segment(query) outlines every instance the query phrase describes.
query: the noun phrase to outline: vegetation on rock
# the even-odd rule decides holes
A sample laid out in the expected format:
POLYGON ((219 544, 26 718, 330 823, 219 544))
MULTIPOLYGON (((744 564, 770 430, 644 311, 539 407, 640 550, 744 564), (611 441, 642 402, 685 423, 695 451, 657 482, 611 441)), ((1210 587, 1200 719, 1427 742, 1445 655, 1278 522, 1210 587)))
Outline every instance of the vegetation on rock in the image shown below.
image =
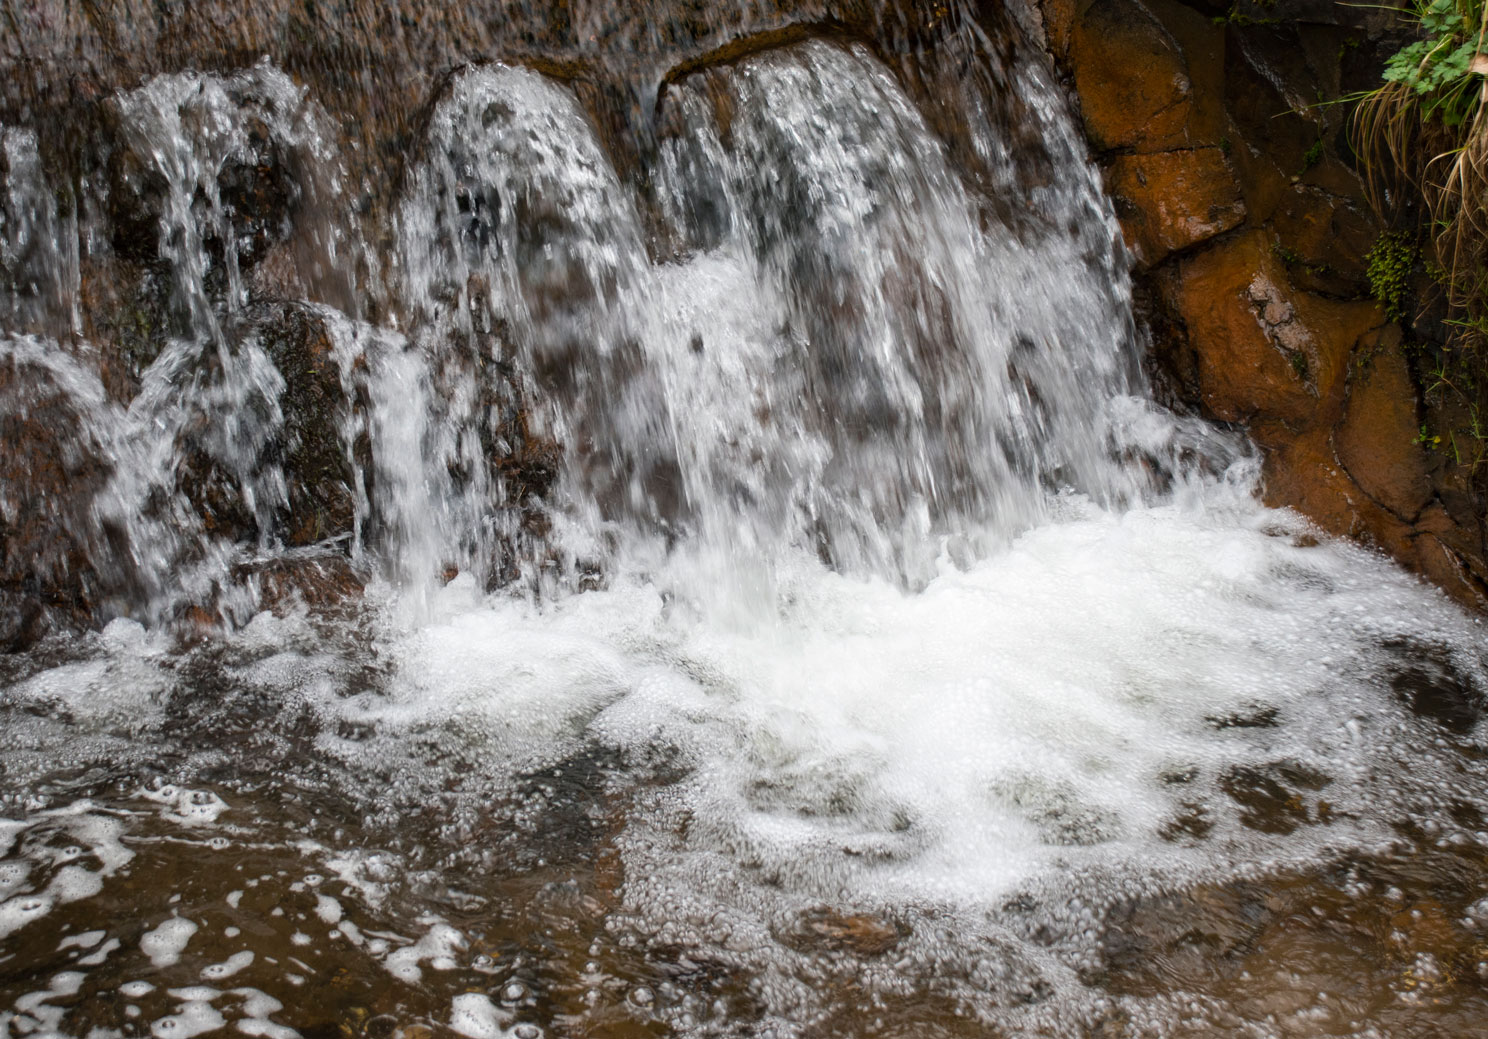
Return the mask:
POLYGON ((1386 61, 1380 86, 1358 97, 1352 127, 1374 205, 1401 227, 1419 226, 1419 232, 1401 230, 1384 235, 1369 256, 1370 286, 1391 319, 1437 325, 1436 342, 1421 346, 1416 367, 1430 418, 1419 441, 1434 448, 1448 448, 1451 461, 1465 468, 1481 502, 1488 487, 1483 462, 1488 459, 1484 420, 1488 413, 1488 110, 1488 5, 1482 0, 1414 0, 1402 10, 1414 38, 1386 61), (1446 312, 1435 321, 1407 312, 1413 284, 1439 288, 1446 312), (1419 251, 1413 243, 1418 234, 1424 245, 1419 251))

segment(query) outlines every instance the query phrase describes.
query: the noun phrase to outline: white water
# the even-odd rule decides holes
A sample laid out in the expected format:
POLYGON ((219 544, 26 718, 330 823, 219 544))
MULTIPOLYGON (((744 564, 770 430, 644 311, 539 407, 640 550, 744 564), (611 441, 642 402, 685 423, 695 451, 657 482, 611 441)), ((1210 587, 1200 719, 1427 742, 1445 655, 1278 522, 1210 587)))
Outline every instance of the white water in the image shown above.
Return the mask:
MULTIPOLYGON (((357 495, 349 552, 379 577, 351 619, 258 613, 225 587, 236 561, 282 551, 273 525, 288 496, 273 454, 288 383, 243 315, 248 283, 231 258, 216 289, 207 232, 237 246, 216 185, 223 162, 244 148, 243 108, 266 107, 271 135, 332 186, 338 169, 298 92, 275 71, 156 80, 117 105, 168 183, 161 254, 184 325, 147 367, 128 406, 109 401, 92 351, 9 330, 0 358, 81 416, 76 448, 109 464, 75 538, 104 555, 121 529, 129 565, 108 571, 114 611, 151 623, 205 599, 242 626, 194 648, 127 618, 8 666, 2 931, 24 938, 134 878, 122 836, 242 863, 273 848, 305 872, 231 878, 231 928, 200 923, 221 910, 145 888, 135 922, 86 979, 60 973, 13 1008, 54 1030, 52 998, 127 996, 156 1034, 188 1035, 226 1024, 269 1035, 326 948, 444 1002, 443 1024, 464 1035, 537 1035, 531 1016, 568 1028, 508 963, 475 951, 482 880, 541 868, 598 829, 624 877, 590 947, 714 965, 749 979, 750 1013, 627 982, 626 1012, 699 1034, 799 1034, 833 1011, 833 959, 792 936, 821 909, 893 923, 893 952, 856 963, 864 1006, 933 994, 973 1021, 1071 1034, 1110 1007, 1080 972, 1099 966, 1102 913, 1124 897, 1294 869, 1389 846, 1407 820, 1447 845, 1488 842, 1461 820, 1463 804, 1488 810, 1480 723, 1449 729, 1411 712, 1396 687, 1421 674, 1477 700, 1488 687, 1481 624, 1374 554, 1314 539, 1300 518, 1260 507, 1245 445, 1145 403, 1115 226, 1042 69, 1026 69, 1026 101, 1048 123, 1054 177, 1015 227, 969 185, 892 76, 863 50, 816 43, 753 59, 667 91, 648 211, 615 172, 573 94, 532 71, 496 66, 463 71, 437 106, 398 210, 380 327, 307 290, 347 402, 331 416, 357 495), (530 391, 533 427, 564 445, 547 536, 526 533, 493 453, 514 380, 530 391), (176 478, 188 430, 230 477, 260 536, 239 546, 207 532, 176 478), (503 549, 518 556, 513 589, 486 590, 503 549), (272 888, 315 900, 295 917, 257 891, 272 888), (247 946, 280 931, 299 961, 247 946), (603 587, 578 593, 591 564, 603 568, 603 587), (199 982, 230 975, 245 987, 219 991, 199 982), (436 988, 446 975, 489 994, 436 988)), ((1017 165, 987 119, 972 119, 975 149, 992 167, 1017 165)), ((1125 1007, 1163 1031, 1186 1012, 1177 998, 1125 1007)), ((351 234, 320 229, 318 256, 341 268, 351 234)))

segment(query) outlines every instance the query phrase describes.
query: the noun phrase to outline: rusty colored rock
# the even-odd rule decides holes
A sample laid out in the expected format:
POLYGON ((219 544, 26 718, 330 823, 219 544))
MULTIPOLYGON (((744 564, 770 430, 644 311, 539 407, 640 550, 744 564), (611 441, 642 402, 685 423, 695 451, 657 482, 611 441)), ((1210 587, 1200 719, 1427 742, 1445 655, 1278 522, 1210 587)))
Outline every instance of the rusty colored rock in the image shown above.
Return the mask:
POLYGON ((823 951, 847 951, 863 956, 878 956, 892 949, 903 937, 901 931, 891 923, 876 916, 865 914, 845 914, 828 907, 821 907, 802 914, 786 937, 787 942, 799 948, 823 951))
POLYGON ((1216 417, 1229 421, 1247 421, 1259 418, 1278 419, 1297 429, 1317 420, 1319 407, 1341 382, 1352 349, 1361 336, 1383 323, 1377 307, 1367 303, 1342 303, 1295 291, 1265 232, 1255 231, 1215 246, 1183 261, 1170 292, 1170 305, 1187 327, 1188 337, 1197 358, 1197 374, 1203 406, 1216 417))
POLYGON ((1107 169, 1106 183, 1115 203, 1126 242, 1140 266, 1152 266, 1169 256, 1238 226, 1246 217, 1245 205, 1230 165, 1218 147, 1116 157, 1107 169))
POLYGON ((1277 236, 1279 251, 1295 283, 1303 289, 1343 296, 1368 296, 1369 286, 1366 275, 1367 255, 1379 237, 1380 227, 1362 200, 1362 186, 1357 186, 1352 196, 1335 195, 1308 185, 1295 185, 1284 193, 1271 219, 1271 225, 1277 236))
POLYGON ((1310 333, 1297 319, 1295 309, 1288 301, 1286 274, 1272 260, 1263 235, 1252 234, 1203 252, 1180 268, 1179 294, 1175 308, 1185 324, 1198 356, 1202 401, 1216 417, 1227 420, 1247 420, 1259 415, 1274 416, 1298 425, 1308 420, 1316 406, 1317 392, 1308 382, 1310 333))
POLYGON ((1138 0, 1097 0, 1075 22, 1068 50, 1087 135, 1097 148, 1158 151, 1190 145, 1188 123, 1193 111, 1192 82, 1179 44, 1138 0))
POLYGON ((1361 540, 1389 550, 1409 554, 1409 526, 1372 502, 1351 479, 1333 453, 1329 429, 1323 426, 1296 437, 1280 425, 1260 426, 1253 431, 1266 450, 1263 469, 1264 499, 1269 506, 1297 508, 1327 533, 1361 540))
POLYGON ((1418 428, 1415 388, 1400 350, 1381 346, 1360 362, 1351 376, 1344 419, 1333 437, 1338 460, 1363 491, 1395 515, 1407 521, 1415 520, 1433 493, 1424 450, 1415 442, 1418 428))
POLYGON ((323 614, 343 609, 360 597, 365 587, 365 579, 344 556, 323 554, 312 556, 291 556, 243 566, 234 573, 235 578, 247 583, 261 609, 269 610, 282 617, 302 602, 312 613, 323 614))

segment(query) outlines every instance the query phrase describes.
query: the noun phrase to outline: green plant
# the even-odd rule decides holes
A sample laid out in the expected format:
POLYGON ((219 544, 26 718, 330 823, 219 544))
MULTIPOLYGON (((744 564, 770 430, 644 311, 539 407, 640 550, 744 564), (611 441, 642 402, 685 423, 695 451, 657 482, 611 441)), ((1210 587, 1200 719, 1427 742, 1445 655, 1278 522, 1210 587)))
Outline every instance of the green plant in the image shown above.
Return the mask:
POLYGON ((1427 427, 1423 425, 1417 441, 1439 450, 1446 443, 1456 464, 1467 468, 1474 473, 1488 465, 1488 424, 1485 420, 1485 409, 1473 365, 1464 365, 1462 358, 1449 349, 1444 351, 1426 373, 1425 394, 1428 402, 1436 407, 1441 413, 1452 417, 1452 427, 1445 430, 1445 435, 1428 435, 1427 427))
POLYGON ((1438 118, 1447 126, 1459 126, 1474 116, 1481 103, 1475 78, 1482 70, 1475 67, 1482 49, 1486 10, 1482 0, 1417 0, 1411 9, 1424 37, 1404 47, 1388 60, 1382 78, 1387 83, 1398 83, 1420 98, 1426 118, 1438 118))
POLYGON ((1457 463, 1470 469, 1481 500, 1488 500, 1488 289, 1488 65, 1488 0, 1411 0, 1400 13, 1414 24, 1416 38, 1387 60, 1379 87, 1355 98, 1352 129, 1368 187, 1377 210, 1396 226, 1409 219, 1420 224, 1420 237, 1399 233, 1383 236, 1367 256, 1370 288, 1392 319, 1406 316, 1412 273, 1419 261, 1446 299, 1446 342, 1422 346, 1412 355, 1436 434, 1422 428, 1420 443, 1449 450, 1457 463))
MULTIPOLYGON (((1279 24, 1280 19, 1272 17, 1255 17, 1239 11, 1238 4, 1233 4, 1225 14, 1213 17, 1211 20, 1214 25, 1222 27, 1230 26, 1242 28, 1253 26, 1270 26, 1279 24)), ((1275 5, 1275 0, 1259 0, 1256 6, 1265 10, 1271 10, 1275 5)))
POLYGON ((1475 307, 1478 299, 1458 283, 1458 274, 1488 242, 1488 122, 1484 113, 1484 73, 1488 71, 1488 0, 1415 0, 1402 13, 1414 22, 1421 38, 1403 47, 1386 62, 1380 87, 1357 97, 1353 126, 1368 185, 1378 204, 1406 189, 1424 202, 1432 228, 1436 257, 1448 272, 1447 285, 1453 304, 1475 307))
POLYGON ((1393 321, 1402 320, 1411 284, 1411 278, 1419 253, 1409 236, 1402 232, 1388 232, 1381 235, 1366 257, 1368 278, 1372 295, 1384 308, 1387 319, 1393 321))
POLYGON ((1302 165, 1297 175, 1299 177, 1303 176, 1317 165, 1321 161, 1324 151, 1324 142, 1320 136, 1309 148, 1303 157, 1302 165))

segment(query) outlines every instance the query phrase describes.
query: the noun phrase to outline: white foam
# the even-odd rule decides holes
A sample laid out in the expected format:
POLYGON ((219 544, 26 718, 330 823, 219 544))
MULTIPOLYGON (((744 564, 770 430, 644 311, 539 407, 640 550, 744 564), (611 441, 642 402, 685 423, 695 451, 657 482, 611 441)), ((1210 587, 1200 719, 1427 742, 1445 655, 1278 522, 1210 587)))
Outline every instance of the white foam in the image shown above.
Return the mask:
POLYGON ((54 901, 44 896, 22 895, 0 904, 0 938, 6 937, 30 923, 47 915, 54 906, 54 901))
POLYGON ((454 957, 456 952, 465 947, 466 941, 461 933, 447 924, 435 922, 421 939, 414 944, 400 948, 388 954, 383 962, 385 967, 393 976, 411 984, 419 982, 423 975, 419 965, 427 961, 434 970, 453 970, 459 965, 454 957))
POLYGON ((226 1021, 221 1013, 207 1001, 186 1001, 179 1006, 175 1013, 161 1018, 151 1023, 151 1034, 158 1039, 187 1039, 226 1027, 226 1021))
POLYGON ((86 975, 80 972, 62 972, 52 977, 47 990, 40 992, 35 992, 19 997, 14 1004, 18 1011, 35 1015, 38 1009, 48 1000, 56 997, 73 995, 80 991, 86 975))
POLYGON ((0 900, 25 884, 30 872, 30 865, 24 862, 6 862, 0 864, 0 900))
POLYGON ((343 914, 342 906, 336 899, 325 895, 317 895, 317 901, 315 912, 319 919, 325 923, 333 925, 341 921, 343 914))
POLYGON ((253 963, 255 958, 255 953, 250 950, 244 950, 230 956, 226 961, 203 968, 199 975, 206 980, 219 980, 231 977, 245 969, 253 963))
POLYGON ((93 897, 103 890, 103 878, 99 873, 69 864, 56 874, 47 889, 47 894, 59 904, 63 904, 93 897))
POLYGON ((58 951, 63 951, 72 948, 76 948, 84 950, 92 948, 100 942, 107 936, 107 932, 103 930, 95 930, 65 937, 61 940, 58 946, 58 951))
POLYGON ((161 805, 161 817, 171 822, 192 826, 213 824, 228 809, 228 805, 214 791, 183 788, 168 784, 154 788, 144 788, 139 791, 140 796, 161 805))
POLYGON ((472 1039, 503 1039, 506 1033, 504 1026, 512 1020, 512 1015, 493 1004, 486 996, 478 993, 468 993, 454 997, 451 1010, 450 1027, 457 1032, 472 1039))
POLYGON ((117 938, 110 938, 92 954, 82 957, 77 961, 80 966, 87 966, 91 967, 100 965, 105 962, 112 953, 122 946, 122 942, 117 938))
POLYGON ((155 967, 160 968, 175 964, 200 925, 185 918, 171 917, 152 930, 145 933, 140 940, 140 948, 148 956, 155 967))

